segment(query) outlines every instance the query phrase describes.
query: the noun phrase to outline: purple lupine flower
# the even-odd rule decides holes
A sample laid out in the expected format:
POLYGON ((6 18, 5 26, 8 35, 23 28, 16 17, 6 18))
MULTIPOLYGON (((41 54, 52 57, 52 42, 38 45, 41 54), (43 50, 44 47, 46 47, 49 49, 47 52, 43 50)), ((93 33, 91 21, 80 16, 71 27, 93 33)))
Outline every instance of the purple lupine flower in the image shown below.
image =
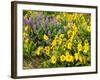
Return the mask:
POLYGON ((32 31, 36 34, 37 34, 36 27, 35 23, 34 26, 34 30, 32 31))
POLYGON ((48 34, 49 36, 51 33, 49 29, 48 34))
POLYGON ((43 18, 42 13, 44 12, 40 12, 40 15, 39 16, 41 20, 43 18))
POLYGON ((47 26, 49 19, 48 21, 48 17, 47 16, 45 22, 47 26))
POLYGON ((55 25, 56 25, 57 21, 54 15, 53 17, 52 24, 55 25))
POLYGON ((40 20, 40 16, 38 12, 36 12, 36 21, 39 21, 40 20))
POLYGON ((23 24, 28 24, 28 19, 23 19, 23 24))
POLYGON ((56 25, 56 19, 53 19, 52 22, 53 25, 56 25))
POLYGON ((31 28, 32 28, 33 24, 33 17, 31 15, 29 18, 29 22, 28 23, 31 28))
POLYGON ((43 12, 38 13, 37 11, 36 15, 36 19, 37 21, 43 18, 42 13, 43 12))
POLYGON ((53 25, 56 25, 56 21, 54 19, 52 22, 53 25))
POLYGON ((39 30, 40 26, 39 22, 38 21, 36 24, 36 28, 38 28, 39 30))
POLYGON ((33 17, 31 16, 30 15, 29 19, 23 19, 23 24, 27 24, 28 25, 32 28, 33 24, 33 17))

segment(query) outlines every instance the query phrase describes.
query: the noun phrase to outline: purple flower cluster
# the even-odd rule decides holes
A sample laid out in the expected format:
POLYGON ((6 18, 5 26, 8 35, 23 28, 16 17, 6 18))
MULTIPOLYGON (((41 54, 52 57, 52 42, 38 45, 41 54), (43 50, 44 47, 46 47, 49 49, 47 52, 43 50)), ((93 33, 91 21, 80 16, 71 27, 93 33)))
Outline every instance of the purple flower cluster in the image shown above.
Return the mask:
MULTIPOLYGON (((57 20, 55 16, 46 16, 45 17, 44 12, 38 11, 36 11, 34 16, 33 17, 31 13, 27 18, 24 18, 23 21, 24 26, 25 25, 29 25, 29 26, 32 30, 34 33, 34 34, 38 34, 38 30, 42 28, 43 28, 44 32, 48 35, 51 35, 53 31, 54 32, 57 32, 58 31, 58 35, 59 34, 63 31, 61 29, 59 30, 56 30, 56 27, 58 23, 57 24, 57 20), (48 26, 50 25, 54 26, 54 30, 49 30, 48 26)), ((60 22, 59 25, 61 24, 60 22)))
POLYGON ((30 15, 29 19, 25 19, 24 17, 23 22, 23 24, 28 24, 32 29, 33 23, 33 17, 31 16, 30 15))

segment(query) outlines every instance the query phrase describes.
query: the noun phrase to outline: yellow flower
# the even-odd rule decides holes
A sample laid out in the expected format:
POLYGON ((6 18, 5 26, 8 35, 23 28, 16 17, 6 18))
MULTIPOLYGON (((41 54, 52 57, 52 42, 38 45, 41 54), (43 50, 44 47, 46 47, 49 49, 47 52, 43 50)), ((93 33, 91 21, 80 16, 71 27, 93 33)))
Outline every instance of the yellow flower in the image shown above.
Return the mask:
POLYGON ((81 64, 83 63, 83 59, 82 56, 79 56, 79 60, 81 64))
POLYGON ((63 62, 64 62, 66 58, 64 57, 66 56, 62 55, 60 57, 60 61, 63 62))
POLYGON ((74 58, 77 62, 79 58, 79 53, 75 53, 74 56, 74 58))
POLYGON ((67 17, 68 22, 72 21, 73 17, 70 13, 67 17))
POLYGON ((37 55, 41 55, 40 54, 43 49, 43 47, 41 46, 39 46, 36 53, 37 55))
POLYGON ((50 60, 52 64, 55 64, 57 60, 56 56, 52 56, 50 60))
POLYGON ((91 27, 89 25, 87 28, 88 33, 89 32, 91 32, 91 27))
POLYGON ((78 14, 75 13, 73 17, 73 20, 76 20, 78 15, 78 14))
POLYGON ((73 56, 68 53, 67 52, 65 57, 67 62, 74 62, 74 60, 73 56))
POLYGON ((82 22, 86 22, 85 17, 83 16, 81 16, 82 22))
POLYGON ((25 28, 25 31, 27 31, 29 27, 27 26, 29 25, 25 26, 24 30, 25 28))
POLYGON ((68 23, 68 28, 71 28, 71 26, 69 22, 68 23))
POLYGON ((73 31, 69 30, 67 32, 68 37, 70 37, 72 32, 73 31))
POLYGON ((77 31, 77 28, 75 24, 73 24, 72 27, 73 30, 76 31, 77 31))
POLYGON ((83 52, 86 53, 87 53, 88 50, 89 52, 89 43, 85 43, 84 47, 82 48, 84 48, 83 52))
POLYGON ((71 62, 74 62, 74 58, 71 54, 71 62))
POLYGON ((70 59, 70 55, 66 55, 66 60, 68 63, 70 59))
POLYGON ((57 15, 56 18, 58 21, 60 19, 60 15, 57 15))
POLYGON ((79 53, 79 51, 82 51, 82 44, 80 43, 79 42, 77 48, 79 53))
POLYGON ((44 34, 44 37, 43 35, 44 40, 48 40, 48 36, 44 34))
POLYGON ((53 40, 52 42, 52 46, 55 46, 57 44, 56 40, 53 40))
POLYGON ((60 37, 57 41, 59 45, 62 43, 62 39, 60 37))
POLYGON ((28 12, 31 16, 32 12, 32 11, 28 11, 28 12))
POLYGON ((75 36, 77 32, 74 30, 73 29, 72 33, 73 38, 75 36))
POLYGON ((59 37, 62 38, 64 37, 64 34, 60 34, 59 37))
POLYGON ((50 49, 53 49, 54 46, 51 46, 50 49))
POLYGON ((28 15, 27 13, 24 17, 24 19, 28 19, 28 15))
POLYGON ((72 43, 70 42, 67 43, 67 48, 70 49, 71 49, 72 45, 72 43))
POLYGON ((27 44, 29 40, 28 39, 27 37, 25 40, 26 45, 27 44))
POLYGON ((49 45, 48 47, 47 45, 44 50, 45 51, 47 55, 49 55, 50 49, 49 45))
POLYGON ((24 38, 28 36, 28 35, 25 31, 23 34, 24 38))

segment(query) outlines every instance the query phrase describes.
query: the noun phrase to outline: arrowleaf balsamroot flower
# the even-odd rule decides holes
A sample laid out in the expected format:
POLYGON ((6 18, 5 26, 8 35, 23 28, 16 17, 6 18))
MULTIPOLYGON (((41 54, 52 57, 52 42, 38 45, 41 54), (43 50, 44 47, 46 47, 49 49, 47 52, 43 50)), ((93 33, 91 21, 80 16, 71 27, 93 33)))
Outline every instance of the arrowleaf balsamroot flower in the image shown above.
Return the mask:
POLYGON ((27 37, 25 40, 26 45, 28 43, 29 39, 27 37))
POLYGON ((52 46, 56 46, 57 42, 55 39, 52 41, 52 46))
POLYGON ((39 46, 36 52, 37 55, 42 55, 40 54, 43 49, 43 47, 41 46, 39 46))
POLYGON ((73 31, 69 30, 68 29, 67 34, 69 38, 71 36, 71 32, 73 31))
POLYGON ((51 63, 54 64, 55 64, 57 60, 56 56, 53 55, 50 60, 51 63))
POLYGON ((82 44, 80 43, 78 43, 77 48, 78 52, 82 51, 82 44))
POLYGON ((79 56, 79 60, 81 64, 83 64, 83 60, 82 56, 79 56))
POLYGON ((91 32, 91 27, 89 26, 87 26, 87 31, 90 32, 91 32))
POLYGON ((67 62, 74 62, 74 58, 67 50, 65 58, 67 62))
POLYGON ((87 43, 89 42, 85 43, 83 48, 84 48, 83 52, 86 53, 89 51, 89 43, 87 43))
POLYGON ((67 17, 68 22, 72 21, 73 15, 69 14, 67 17))
POLYGON ((58 40, 56 40, 59 45, 61 45, 61 44, 63 40, 62 38, 58 38, 58 40))
POLYGON ((49 39, 47 35, 45 33, 43 37, 45 39, 43 40, 48 40, 49 39))
POLYGON ((69 62, 73 62, 74 60, 73 56, 69 54, 67 55, 66 56, 66 61, 69 62))
POLYGON ((74 58, 77 62, 79 58, 79 53, 75 53, 74 56, 74 58))
POLYGON ((66 60, 66 59, 65 55, 61 55, 60 57, 60 61, 63 62, 66 60))
POLYGON ((64 34, 60 34, 59 37, 62 38, 64 37, 64 34))
POLYGON ((70 48, 71 50, 72 44, 69 40, 66 46, 69 50, 70 48))
POLYGON ((29 26, 27 24, 24 29, 26 32, 28 30, 29 26))
POLYGON ((29 35, 24 31, 23 36, 25 38, 29 35))
POLYGON ((45 53, 48 55, 49 55, 50 49, 49 45, 48 47, 47 45, 44 49, 45 53))
POLYGON ((68 26, 67 24, 68 28, 71 28, 71 25, 68 21, 68 26))

